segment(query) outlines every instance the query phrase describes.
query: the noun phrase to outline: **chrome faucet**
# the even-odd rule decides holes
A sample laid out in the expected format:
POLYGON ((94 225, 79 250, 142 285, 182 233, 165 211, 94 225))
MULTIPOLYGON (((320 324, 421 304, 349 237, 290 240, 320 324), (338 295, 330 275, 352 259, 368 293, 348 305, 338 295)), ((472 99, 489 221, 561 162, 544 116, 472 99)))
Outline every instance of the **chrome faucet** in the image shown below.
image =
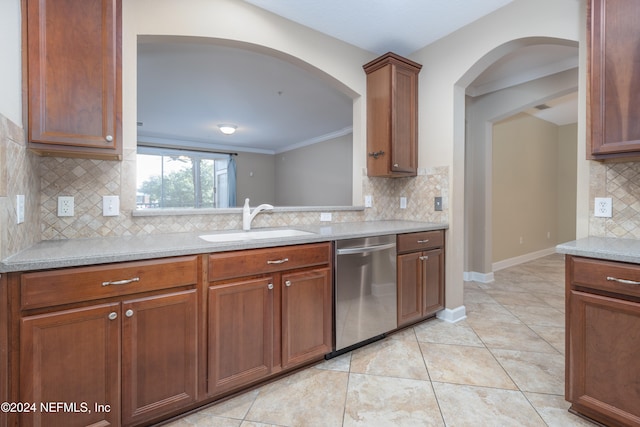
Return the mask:
POLYGON ((246 198, 243 209, 243 230, 249 231, 251 227, 251 223, 257 214, 264 210, 269 210, 273 209, 273 206, 268 204, 262 204, 254 208, 253 212, 250 211, 249 198, 246 198))

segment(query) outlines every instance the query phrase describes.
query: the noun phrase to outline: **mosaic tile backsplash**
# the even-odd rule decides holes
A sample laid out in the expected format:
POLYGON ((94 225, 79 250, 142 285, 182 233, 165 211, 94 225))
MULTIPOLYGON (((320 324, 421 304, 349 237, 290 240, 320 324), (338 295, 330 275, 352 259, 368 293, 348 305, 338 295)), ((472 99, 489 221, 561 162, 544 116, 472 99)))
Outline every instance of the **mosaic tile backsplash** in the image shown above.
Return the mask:
MULTIPOLYGON (((136 195, 126 193, 135 189, 135 177, 127 172, 129 156, 125 155, 125 161, 121 162, 62 158, 41 158, 41 222, 42 240, 178 232, 237 229, 241 228, 241 214, 208 214, 160 216, 132 216, 132 207, 127 208, 127 200, 134 200, 136 195), (121 195, 121 214, 117 217, 102 217, 102 195, 121 195), (57 217, 57 196, 73 195, 75 199, 75 217, 57 217)), ((387 219, 400 219, 438 222, 447 221, 447 211, 448 167, 422 169, 417 177, 397 179, 363 177, 363 194, 373 195, 374 207, 361 211, 332 211, 332 222, 339 222, 387 219), (433 201, 434 196, 443 196, 443 212, 434 212, 433 201), (399 209, 399 196, 404 196, 408 198, 407 209, 399 209)), ((253 222, 254 227, 292 226, 319 222, 319 212, 276 212, 258 215, 253 222)))
POLYGON ((605 237, 629 238, 640 239, 640 162, 608 163, 602 163, 592 162, 590 174, 591 191, 590 204, 590 213, 594 212, 594 197, 612 197, 612 218, 597 218, 590 214, 589 232, 590 236, 605 237))
POLYGON ((41 236, 39 225, 40 208, 39 203, 39 158, 27 150, 25 141, 24 130, 4 116, 0 115, 0 258, 4 258, 28 247, 40 240, 41 236), (25 195, 25 219, 21 224, 17 224, 16 211, 16 195, 25 195))

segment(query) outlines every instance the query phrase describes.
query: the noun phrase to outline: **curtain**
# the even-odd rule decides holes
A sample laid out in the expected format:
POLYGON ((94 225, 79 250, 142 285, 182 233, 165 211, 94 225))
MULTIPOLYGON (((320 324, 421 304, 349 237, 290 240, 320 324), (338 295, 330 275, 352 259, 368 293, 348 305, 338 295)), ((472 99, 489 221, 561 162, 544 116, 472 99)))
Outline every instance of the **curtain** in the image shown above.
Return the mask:
POLYGON ((227 172, 228 174, 228 207, 236 207, 236 163, 234 155, 230 155, 229 160, 227 172))

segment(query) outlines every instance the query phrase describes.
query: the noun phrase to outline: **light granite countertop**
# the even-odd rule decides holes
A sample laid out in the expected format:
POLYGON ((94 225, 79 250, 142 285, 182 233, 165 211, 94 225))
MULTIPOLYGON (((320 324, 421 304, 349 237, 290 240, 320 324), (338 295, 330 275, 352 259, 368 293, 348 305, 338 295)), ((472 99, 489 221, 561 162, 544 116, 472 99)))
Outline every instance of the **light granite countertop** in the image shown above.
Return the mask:
POLYGON ((298 225, 284 228, 313 232, 309 235, 280 238, 250 239, 237 241, 211 243, 199 238, 200 235, 235 232, 243 234, 243 230, 204 230, 195 232, 95 238, 42 241, 25 250, 0 261, 0 273, 46 269, 148 259, 175 256, 290 245, 338 240, 379 235, 446 229, 448 224, 438 223, 390 220, 343 223, 332 223, 312 225, 298 225))
POLYGON ((556 246, 556 251, 559 253, 578 256, 640 264, 640 239, 627 239, 599 237, 588 237, 561 244, 556 246))

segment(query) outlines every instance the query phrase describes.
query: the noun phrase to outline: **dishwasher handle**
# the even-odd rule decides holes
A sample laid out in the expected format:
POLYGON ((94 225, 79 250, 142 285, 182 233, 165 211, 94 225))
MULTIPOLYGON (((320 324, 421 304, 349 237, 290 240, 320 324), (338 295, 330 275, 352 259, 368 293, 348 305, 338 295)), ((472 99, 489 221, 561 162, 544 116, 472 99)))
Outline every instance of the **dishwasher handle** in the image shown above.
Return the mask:
POLYGON ((368 246, 357 247, 351 248, 337 249, 336 252, 337 255, 362 254, 380 251, 390 249, 395 247, 397 243, 392 243, 380 245, 368 246))

